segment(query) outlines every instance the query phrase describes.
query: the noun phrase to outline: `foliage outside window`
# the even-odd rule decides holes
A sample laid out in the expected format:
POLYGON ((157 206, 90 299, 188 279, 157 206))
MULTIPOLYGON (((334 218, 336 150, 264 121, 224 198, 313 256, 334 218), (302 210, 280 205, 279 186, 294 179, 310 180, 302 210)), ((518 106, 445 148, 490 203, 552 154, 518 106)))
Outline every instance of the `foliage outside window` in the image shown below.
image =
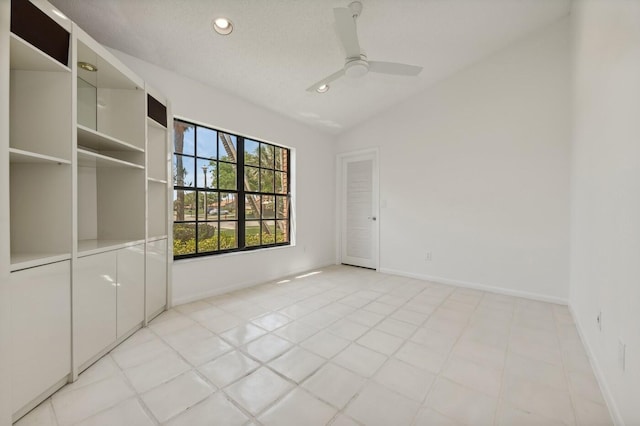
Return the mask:
POLYGON ((173 207, 174 213, 173 240, 174 258, 182 258, 290 244, 290 184, 290 153, 289 149, 264 142, 246 138, 176 119, 174 123, 174 141, 173 172, 174 186, 173 207))

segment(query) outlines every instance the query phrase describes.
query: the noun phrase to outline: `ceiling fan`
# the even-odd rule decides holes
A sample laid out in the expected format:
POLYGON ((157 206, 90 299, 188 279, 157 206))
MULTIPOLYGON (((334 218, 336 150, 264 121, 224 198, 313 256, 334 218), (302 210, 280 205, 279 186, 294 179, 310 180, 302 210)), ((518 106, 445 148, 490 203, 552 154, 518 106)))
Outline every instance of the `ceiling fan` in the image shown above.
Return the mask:
POLYGON ((418 75, 421 71, 423 67, 390 62, 369 61, 361 49, 359 43, 357 34, 356 21, 362 11, 364 5, 359 1, 352 1, 347 8, 333 8, 336 24, 337 33, 340 39, 346 52, 346 58, 344 68, 317 82, 306 90, 310 92, 317 91, 322 93, 327 91, 329 83, 343 76, 354 77, 354 78, 361 77, 370 72, 403 76, 413 76, 418 75))

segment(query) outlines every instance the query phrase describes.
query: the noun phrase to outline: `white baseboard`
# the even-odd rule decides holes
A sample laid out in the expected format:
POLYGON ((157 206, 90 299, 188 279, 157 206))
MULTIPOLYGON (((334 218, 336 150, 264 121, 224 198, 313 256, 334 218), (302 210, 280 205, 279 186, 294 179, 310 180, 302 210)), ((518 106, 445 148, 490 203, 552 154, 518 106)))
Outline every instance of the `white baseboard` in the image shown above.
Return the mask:
POLYGON ((380 268, 379 272, 396 275, 444 284, 490 292, 493 293, 518 297, 562 305, 568 305, 568 299, 534 293, 491 286, 483 284, 433 276, 423 274, 419 274, 402 271, 386 268, 380 268))
POLYGON ((256 279, 221 287, 217 287, 207 291, 172 299, 172 308, 182 304, 188 303, 223 294, 251 287, 273 281, 277 279, 283 279, 288 276, 297 275, 313 270, 322 268, 333 265, 333 261, 327 261, 318 266, 306 267, 303 269, 290 271, 284 276, 281 275, 269 277, 263 277, 256 279))
POLYGON ((616 426, 625 426, 623 419, 603 373, 598 361, 592 348, 584 335, 581 324, 579 323, 578 318, 571 304, 567 305, 573 318, 578 333, 582 343, 585 348, 591 365, 604 398, 613 421, 616 426))

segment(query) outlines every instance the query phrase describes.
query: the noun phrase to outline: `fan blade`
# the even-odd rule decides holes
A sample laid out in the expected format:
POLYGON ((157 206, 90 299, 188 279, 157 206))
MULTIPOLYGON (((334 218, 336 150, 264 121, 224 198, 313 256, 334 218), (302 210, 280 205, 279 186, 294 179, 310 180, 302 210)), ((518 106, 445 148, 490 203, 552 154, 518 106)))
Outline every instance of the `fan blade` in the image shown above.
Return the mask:
POLYGON ((324 79, 319 81, 305 90, 309 91, 307 92, 312 92, 314 91, 319 87, 323 85, 328 84, 333 81, 343 76, 345 73, 344 69, 339 70, 339 71, 332 74, 324 79))
POLYGON ((418 75, 422 71, 423 67, 417 66, 397 63, 387 62, 373 61, 369 61, 369 71, 379 73, 395 75, 414 76, 418 75))
POLYGON ((337 33, 345 49, 347 58, 359 58, 361 54, 361 51, 358 39, 355 20, 353 16, 353 12, 348 8, 334 8, 334 13, 337 33))

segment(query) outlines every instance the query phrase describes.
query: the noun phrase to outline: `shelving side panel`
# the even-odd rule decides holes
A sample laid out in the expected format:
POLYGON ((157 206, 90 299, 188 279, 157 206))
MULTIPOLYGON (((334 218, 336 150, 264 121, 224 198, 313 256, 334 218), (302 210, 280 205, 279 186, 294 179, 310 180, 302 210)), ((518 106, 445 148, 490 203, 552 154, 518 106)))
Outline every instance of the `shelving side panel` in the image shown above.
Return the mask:
POLYGON ((20 163, 11 163, 10 168, 10 200, 11 252, 18 253, 39 253, 56 254, 69 253, 71 248, 71 167, 67 165, 51 165, 20 163))
POLYGON ((97 223, 98 239, 105 240, 136 240, 145 238, 145 192, 144 169, 125 169, 97 168, 97 223))
POLYGON ((148 177, 155 179, 167 181, 167 152, 166 147, 167 131, 166 129, 162 129, 154 125, 148 125, 147 136, 148 140, 147 147, 147 157, 148 177))
POLYGON ((144 150, 145 146, 145 98, 143 90, 135 90, 103 89, 98 86, 97 95, 97 130, 111 136, 124 141, 144 150))
POLYGON ((72 120, 71 115, 71 73, 12 70, 10 82, 10 143, 11 147, 68 160, 71 159, 72 120))
POLYGON ((148 237, 151 238, 167 235, 167 189, 166 184, 150 181, 148 185, 148 237))
POLYGON ((0 352, 0 424, 10 424, 12 411, 10 394, 11 389, 9 377, 11 373, 10 356, 5 348, 10 346, 10 327, 11 319, 9 314, 11 304, 10 300, 9 273, 10 256, 9 239, 5 236, 10 233, 9 216, 9 121, 9 100, 6 94, 10 92, 9 78, 10 71, 8 67, 4 65, 10 62, 10 44, 9 40, 10 16, 10 2, 6 0, 0 0, 0 65, 0 92, 0 143, 0 233, 3 237, 0 241, 0 347, 4 348, 0 352))

